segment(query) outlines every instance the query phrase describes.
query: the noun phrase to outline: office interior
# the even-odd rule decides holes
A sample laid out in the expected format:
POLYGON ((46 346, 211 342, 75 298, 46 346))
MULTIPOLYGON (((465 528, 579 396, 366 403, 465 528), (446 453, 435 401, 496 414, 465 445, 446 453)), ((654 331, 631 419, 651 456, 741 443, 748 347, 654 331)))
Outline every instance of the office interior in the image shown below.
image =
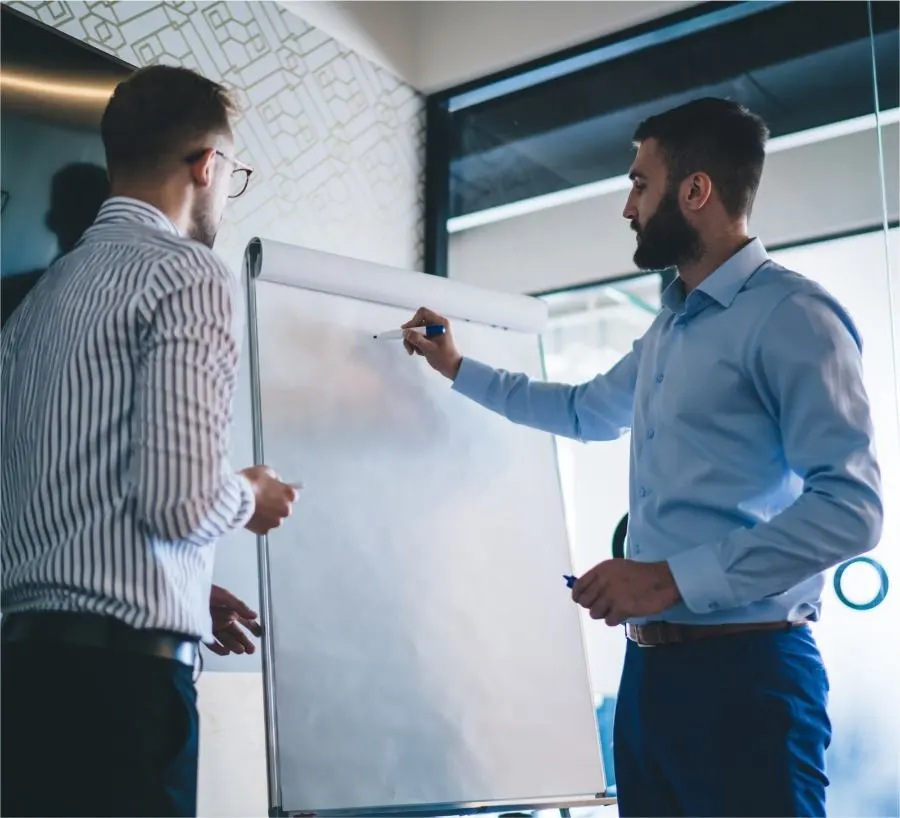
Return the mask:
MULTIPOLYGON (((542 340, 548 379, 577 383, 609 368, 652 322, 672 273, 639 273, 632 264, 633 237, 622 215, 634 126, 651 113, 703 95, 726 96, 746 104, 768 121, 773 136, 751 226, 775 260, 823 284, 847 307, 861 330, 886 498, 900 497, 900 43, 900 5, 889 0, 838 2, 607 2, 597 1, 364 2, 42 3, 13 0, 2 4, 2 165, 2 293, 4 320, 43 269, 71 246, 106 194, 99 118, 112 87, 135 68, 159 62, 186 65, 237 90, 244 109, 236 129, 237 151, 258 169, 247 194, 233 203, 216 249, 239 275, 245 245, 258 236, 546 300, 551 318, 542 340)), ((900 575, 900 511, 888 501, 882 542, 868 557, 832 572, 825 590, 828 615, 815 630, 830 672, 834 741, 829 753, 829 814, 836 816, 900 816, 900 653, 895 646, 900 607, 890 580, 900 575)), ((268 799, 261 655, 224 659, 207 653, 198 686, 202 719, 199 811, 209 816, 264 815, 268 799)), ((557 441, 566 516, 576 568, 588 567, 610 554, 627 521, 628 437, 601 448, 557 441)), ((614 795, 610 729, 624 644, 617 631, 585 626, 586 647, 608 786, 614 795)), ((215 578, 254 607, 259 597, 253 536, 243 531, 220 543, 215 578)), ((252 462, 250 393, 244 373, 235 408, 234 462, 252 462)), ((572 812, 580 818, 615 816, 613 805, 572 812)))

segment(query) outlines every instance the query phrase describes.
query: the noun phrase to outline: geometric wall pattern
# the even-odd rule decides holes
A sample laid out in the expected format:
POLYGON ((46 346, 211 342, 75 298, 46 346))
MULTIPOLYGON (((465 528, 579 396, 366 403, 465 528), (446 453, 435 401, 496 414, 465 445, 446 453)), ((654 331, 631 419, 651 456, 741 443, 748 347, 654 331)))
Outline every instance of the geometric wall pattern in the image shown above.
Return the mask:
POLYGON ((137 67, 160 63, 190 67, 236 91, 244 111, 236 127, 237 155, 256 170, 247 194, 231 203, 216 249, 236 269, 246 242, 256 235, 405 268, 421 269, 423 254, 424 101, 413 88, 272 2, 12 2, 8 6, 137 67))

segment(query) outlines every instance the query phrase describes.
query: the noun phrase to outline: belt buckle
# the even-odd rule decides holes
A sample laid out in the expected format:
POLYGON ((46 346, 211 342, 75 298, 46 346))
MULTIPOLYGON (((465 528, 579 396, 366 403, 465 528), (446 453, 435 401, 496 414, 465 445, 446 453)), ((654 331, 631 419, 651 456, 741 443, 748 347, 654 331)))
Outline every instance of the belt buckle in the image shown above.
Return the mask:
POLYGON ((633 627, 634 641, 640 648, 653 648, 662 646, 682 644, 687 641, 680 627, 675 624, 663 621, 656 621, 633 627))
POLYGON ((181 643, 174 649, 172 658, 192 668, 196 668, 199 649, 197 645, 189 640, 181 643))
POLYGON ((649 648, 656 647, 659 645, 654 642, 652 637, 654 622, 641 625, 626 625, 626 636, 640 648, 649 648))
POLYGON ((661 627, 662 639, 660 644, 665 645, 676 645, 683 644, 687 641, 684 637, 684 632, 681 626, 677 624, 666 622, 659 623, 661 627))

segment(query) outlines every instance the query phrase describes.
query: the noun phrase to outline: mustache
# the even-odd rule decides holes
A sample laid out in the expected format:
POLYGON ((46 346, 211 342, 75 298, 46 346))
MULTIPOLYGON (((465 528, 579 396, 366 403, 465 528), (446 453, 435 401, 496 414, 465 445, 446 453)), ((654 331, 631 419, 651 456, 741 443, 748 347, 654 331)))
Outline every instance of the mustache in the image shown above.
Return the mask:
POLYGON ((641 231, 641 225, 636 221, 630 221, 630 227, 636 234, 640 235, 641 231))

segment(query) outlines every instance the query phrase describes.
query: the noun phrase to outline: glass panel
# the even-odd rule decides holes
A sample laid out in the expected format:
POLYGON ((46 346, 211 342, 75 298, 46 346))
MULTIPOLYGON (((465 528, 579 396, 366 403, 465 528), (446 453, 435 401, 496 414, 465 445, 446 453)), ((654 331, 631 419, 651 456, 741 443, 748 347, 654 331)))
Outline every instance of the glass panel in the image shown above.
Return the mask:
MULTIPOLYGON (((834 585, 834 570, 826 587, 821 621, 813 627, 831 680, 830 709, 834 740, 827 756, 829 816, 897 816, 900 812, 900 647, 896 629, 900 618, 900 598, 896 585, 900 576, 900 479, 900 435, 892 342, 892 319, 889 297, 884 234, 879 231, 773 253, 773 259, 821 284, 844 305, 856 323, 863 338, 864 376, 870 399, 883 482, 885 521, 881 544, 867 555, 876 565, 856 561, 843 571, 840 588, 848 603, 873 607, 856 611, 840 599, 834 585), (896 584, 883 600, 876 602, 883 583, 879 571, 896 584)), ((898 270, 900 231, 893 229, 888 233, 892 270, 898 270)))
MULTIPOLYGON (((648 116, 700 96, 728 97, 745 104, 768 121, 773 138, 873 113, 872 66, 867 5, 859 2, 829 2, 826 15, 820 3, 738 3, 730 9, 718 9, 674 25, 662 20, 653 37, 635 37, 598 51, 608 53, 600 64, 451 113, 450 218, 618 176, 626 171, 631 158, 630 139, 636 124, 648 116), (713 17, 719 24, 706 26, 713 17)), ((897 46, 898 3, 872 3, 876 60, 881 78, 881 106, 887 110, 900 106, 900 59, 897 46)))
MULTIPOLYGON (((608 370, 631 349, 633 341, 646 332, 660 308, 661 276, 655 273, 600 286, 546 296, 551 317, 543 340, 547 378, 552 381, 578 384, 608 370)), ((557 438, 560 472, 575 569, 579 574, 611 555, 613 536, 628 508, 628 486, 630 434, 602 445, 585 445, 569 439, 557 438)), ((588 657, 608 784, 614 793, 615 779, 612 752, 612 718, 625 649, 622 630, 609 628, 590 619, 586 612, 582 612, 588 657)), ((615 810, 602 808, 601 816, 615 816, 615 810)))

